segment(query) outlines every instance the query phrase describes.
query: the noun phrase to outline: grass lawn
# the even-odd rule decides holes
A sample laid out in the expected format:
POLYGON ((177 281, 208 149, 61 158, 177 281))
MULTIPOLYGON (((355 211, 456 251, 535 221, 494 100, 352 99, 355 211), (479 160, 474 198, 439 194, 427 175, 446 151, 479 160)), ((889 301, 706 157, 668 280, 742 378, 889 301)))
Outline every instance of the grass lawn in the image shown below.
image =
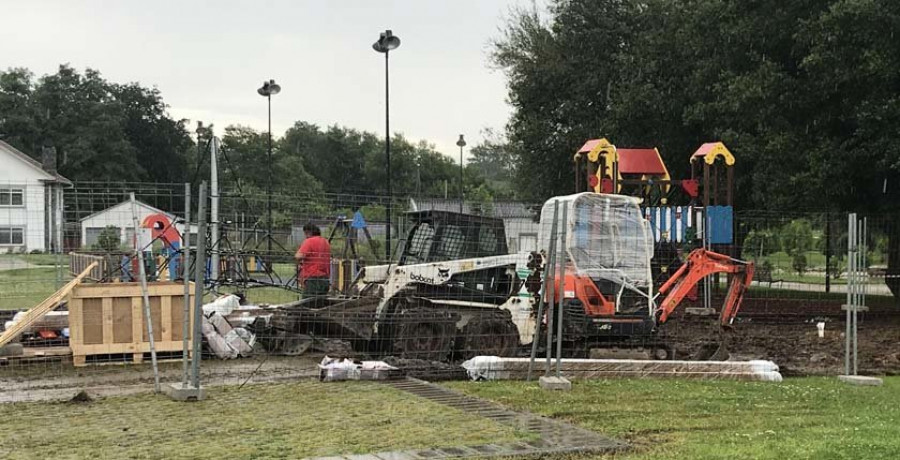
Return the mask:
MULTIPOLYGON (((41 266, 37 268, 6 270, 0 271, 0 309, 27 309, 35 306, 55 292, 57 288, 57 268, 41 266)), ((64 283, 70 277, 67 272, 62 274, 64 283)))
MULTIPOLYGON (((852 387, 831 378, 790 379, 780 384, 750 382, 654 380, 616 380, 576 382, 572 391, 565 393, 541 391, 535 383, 516 382, 450 383, 451 388, 499 402, 510 407, 566 420, 601 433, 629 441, 638 448, 615 459, 767 458, 776 459, 814 459, 847 458, 857 459, 898 458, 900 454, 900 407, 896 403, 900 395, 900 377, 888 377, 883 387, 852 387)), ((584 455, 569 458, 590 458, 584 455)))
POLYGON ((89 403, 20 403, 0 405, 0 459, 64 458, 120 459, 127 458, 189 458, 193 459, 296 458, 341 454, 510 441, 531 436, 499 424, 412 396, 376 383, 356 382, 333 383, 301 382, 288 384, 212 388, 208 400, 192 403, 175 402, 160 394, 109 398, 89 403))
POLYGON ((33 265, 46 266, 54 266, 58 263, 66 265, 68 264, 68 255, 62 254, 46 254, 40 253, 38 254, 4 254, 0 255, 0 258, 13 258, 18 259, 33 265))

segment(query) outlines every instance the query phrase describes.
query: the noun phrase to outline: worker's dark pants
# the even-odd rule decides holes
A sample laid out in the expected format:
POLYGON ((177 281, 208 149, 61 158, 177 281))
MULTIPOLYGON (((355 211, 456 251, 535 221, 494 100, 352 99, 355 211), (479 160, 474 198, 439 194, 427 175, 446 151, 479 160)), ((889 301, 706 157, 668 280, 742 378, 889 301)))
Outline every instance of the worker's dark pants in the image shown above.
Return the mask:
POLYGON ((328 295, 330 284, 329 278, 323 277, 312 277, 307 279, 306 279, 303 291, 303 298, 322 296, 328 295))

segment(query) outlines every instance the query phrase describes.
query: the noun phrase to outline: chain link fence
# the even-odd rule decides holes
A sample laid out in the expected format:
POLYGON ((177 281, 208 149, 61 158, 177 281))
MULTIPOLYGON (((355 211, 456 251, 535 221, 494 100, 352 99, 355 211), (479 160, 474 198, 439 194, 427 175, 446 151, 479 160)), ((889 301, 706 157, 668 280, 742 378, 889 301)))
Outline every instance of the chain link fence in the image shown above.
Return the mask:
MULTIPOLYGON (((96 387, 113 394, 147 388, 153 381, 146 316, 150 322, 162 382, 180 382, 186 303, 192 305, 196 287, 183 283, 202 281, 202 381, 205 385, 242 384, 319 376, 323 357, 380 360, 408 374, 433 379, 467 377, 460 364, 474 356, 543 357, 557 354, 582 358, 705 359, 724 344, 733 358, 774 359, 788 375, 834 373, 840 369, 841 305, 846 302, 846 213, 738 211, 713 223, 698 207, 637 208, 639 218, 630 224, 594 209, 591 226, 582 228, 583 210, 574 207, 569 219, 570 247, 591 243, 597 267, 579 272, 580 258, 569 249, 565 274, 548 274, 548 252, 541 238, 553 219, 540 212, 544 203, 457 200, 448 198, 343 193, 308 195, 279 192, 271 195, 230 185, 218 191, 215 220, 209 210, 214 200, 204 202, 206 226, 199 225, 197 186, 188 197, 184 184, 77 183, 61 190, 4 183, 0 188, 0 325, 13 328, 24 312, 37 306, 90 266, 85 280, 53 305, 52 311, 28 326, 0 360, 1 401, 55 398, 73 388, 96 387), (718 228, 728 230, 707 249, 754 265, 754 274, 728 332, 722 332, 720 317, 735 273, 717 273, 687 291, 664 325, 657 318, 667 296, 658 292, 718 228), (303 227, 312 224, 330 244, 327 273, 315 273, 328 287, 316 296, 295 257, 306 238, 303 227), (149 309, 145 310, 136 250, 142 251, 149 288, 149 309), (563 332, 548 348, 546 329, 551 316, 537 313, 542 303, 563 332), (643 255, 622 245, 626 235, 640 235, 651 249, 643 255), (623 267, 634 267, 638 258, 650 269, 643 284, 623 267), (826 339, 817 338, 815 324, 826 322, 826 339), (390 207, 391 244, 386 240, 390 207), (602 232, 608 240, 589 239, 602 232), (199 245, 206 255, 197 262, 199 245)), ((900 242, 895 215, 869 216, 868 311, 860 315, 860 368, 889 373, 900 367, 900 349, 891 334, 899 317, 891 290, 900 242)))

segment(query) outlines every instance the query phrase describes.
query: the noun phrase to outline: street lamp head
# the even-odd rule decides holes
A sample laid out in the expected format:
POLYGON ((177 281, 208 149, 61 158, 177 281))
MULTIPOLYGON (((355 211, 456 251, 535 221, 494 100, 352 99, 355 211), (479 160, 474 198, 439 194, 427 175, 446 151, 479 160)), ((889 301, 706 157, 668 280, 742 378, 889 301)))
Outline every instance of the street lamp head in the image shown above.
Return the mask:
POLYGON ((381 33, 379 38, 372 46, 374 50, 380 53, 386 53, 399 47, 400 45, 400 40, 398 36, 393 35, 391 30, 387 30, 381 33))
POLYGON ((462 147, 466 146, 467 145, 463 134, 461 134, 459 135, 459 139, 456 143, 457 146, 462 147))
POLYGON ((263 85, 257 91, 260 95, 264 97, 268 97, 279 93, 281 89, 279 84, 275 83, 274 79, 270 79, 269 81, 264 81, 263 85))

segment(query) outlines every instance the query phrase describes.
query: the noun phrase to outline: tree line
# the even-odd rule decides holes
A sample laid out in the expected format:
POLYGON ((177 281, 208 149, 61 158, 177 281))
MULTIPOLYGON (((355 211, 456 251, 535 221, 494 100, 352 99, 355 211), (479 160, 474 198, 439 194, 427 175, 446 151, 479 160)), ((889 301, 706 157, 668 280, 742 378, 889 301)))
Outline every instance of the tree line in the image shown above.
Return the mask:
POLYGON ((507 131, 518 174, 517 181, 527 198, 538 199, 571 191, 572 154, 588 138, 606 137, 619 147, 658 147, 675 179, 688 176, 688 157, 702 142, 723 141, 736 156, 737 205, 745 209, 822 209, 867 211, 897 208, 900 187, 900 1, 883 0, 551 0, 548 15, 526 8, 512 15, 493 47, 492 61, 506 72, 513 113, 507 131))
MULTIPOLYGON (((299 120, 281 136, 273 138, 272 165, 267 162, 268 134, 245 126, 234 125, 220 129, 200 123, 189 125, 189 120, 175 120, 169 114, 161 92, 135 83, 122 84, 108 81, 96 70, 88 69, 83 72, 62 64, 55 73, 37 78, 28 69, 16 68, 0 71, 0 138, 40 161, 42 147, 52 145, 57 149, 58 171, 72 181, 111 181, 173 183, 195 182, 209 177, 208 142, 213 133, 221 139, 220 182, 224 185, 236 185, 246 193, 264 190, 269 186, 283 194, 313 194, 327 192, 382 194, 386 192, 386 175, 383 133, 375 133, 334 125, 325 128, 299 120)), ((459 164, 426 141, 414 142, 395 132, 391 139, 393 189, 396 194, 406 195, 458 197, 459 193, 459 164)), ((495 137, 471 149, 471 157, 464 169, 464 189, 467 197, 488 199, 513 197, 508 163, 498 159, 504 156, 505 143, 495 137)))

